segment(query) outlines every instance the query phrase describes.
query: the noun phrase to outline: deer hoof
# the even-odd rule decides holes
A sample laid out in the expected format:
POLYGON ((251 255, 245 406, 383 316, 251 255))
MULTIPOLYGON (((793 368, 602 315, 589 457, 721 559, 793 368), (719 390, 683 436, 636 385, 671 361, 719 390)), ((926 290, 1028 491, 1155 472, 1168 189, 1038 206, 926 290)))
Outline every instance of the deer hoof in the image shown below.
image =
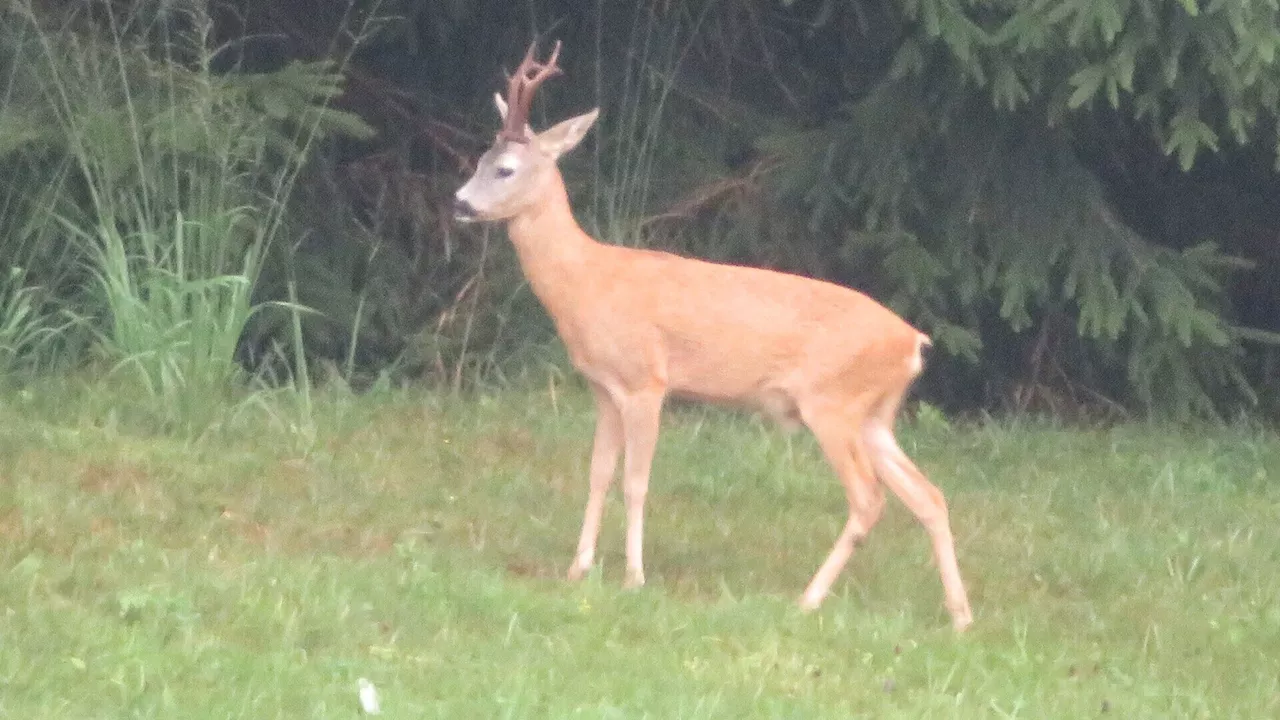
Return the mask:
POLYGON ((823 602, 824 597, 820 596, 815 597, 805 593, 797 602, 797 604, 801 611, 808 613, 817 610, 823 602))
POLYGON ((643 571, 631 569, 628 569, 623 586, 624 589, 635 589, 643 586, 645 582, 643 571))

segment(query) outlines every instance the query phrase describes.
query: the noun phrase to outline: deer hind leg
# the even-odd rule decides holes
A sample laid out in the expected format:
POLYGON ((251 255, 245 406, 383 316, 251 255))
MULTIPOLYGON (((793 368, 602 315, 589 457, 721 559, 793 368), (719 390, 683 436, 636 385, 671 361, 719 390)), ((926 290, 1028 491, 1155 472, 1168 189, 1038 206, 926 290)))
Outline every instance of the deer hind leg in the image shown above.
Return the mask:
POLYGON ((651 467, 658 436, 664 393, 661 389, 650 389, 625 396, 620 403, 625 450, 623 481, 626 510, 626 532, 625 551, 627 567, 624 586, 630 588, 642 586, 645 582, 643 567, 643 538, 644 506, 647 494, 651 467))
POLYGON ((900 448, 893 433, 893 427, 902 394, 895 394, 886 398, 875 411, 865 427, 865 441, 870 451, 871 462, 879 479, 896 494, 925 527, 931 538, 934 557, 943 584, 947 605, 955 630, 962 631, 972 623, 972 614, 964 585, 958 567, 947 505, 941 491, 932 484, 900 448))
POLYGON ((826 457, 838 475, 844 487, 849 507, 848 519, 828 556, 808 585, 800 600, 800 606, 806 610, 816 609, 822 602, 851 557, 855 546, 871 529, 880 518, 884 502, 883 493, 870 466, 863 438, 856 430, 858 423, 849 423, 858 417, 859 413, 846 411, 841 413, 809 413, 806 422, 817 439, 826 457))
POLYGON ((567 574, 570 581, 580 580, 593 565, 607 494, 616 474, 617 460, 623 446, 622 418, 618 407, 603 388, 591 382, 591 388, 597 404, 597 421, 589 472, 589 493, 582 527, 576 553, 567 574))

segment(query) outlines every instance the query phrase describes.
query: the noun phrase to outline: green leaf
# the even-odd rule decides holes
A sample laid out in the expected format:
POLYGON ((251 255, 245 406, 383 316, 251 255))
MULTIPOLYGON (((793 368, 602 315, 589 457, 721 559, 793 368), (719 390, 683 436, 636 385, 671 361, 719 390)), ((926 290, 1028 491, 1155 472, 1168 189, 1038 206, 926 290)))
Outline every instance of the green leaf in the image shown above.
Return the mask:
POLYGON ((1193 167, 1196 154, 1203 147, 1216 151, 1218 147, 1218 136, 1207 124, 1189 112, 1185 111, 1175 116, 1170 123, 1170 135, 1163 148, 1166 154, 1177 154, 1180 165, 1184 172, 1189 170, 1193 167))
POLYGON ((904 78, 919 75, 925 68, 925 57, 919 44, 913 38, 907 38, 901 45, 895 53, 888 72, 888 77, 893 80, 900 80, 904 78))
POLYGON ((1067 101, 1068 107, 1074 109, 1079 107, 1089 100, 1098 90, 1101 85, 1106 73, 1105 66, 1095 64, 1087 66, 1073 74, 1068 81, 1075 89, 1067 101))

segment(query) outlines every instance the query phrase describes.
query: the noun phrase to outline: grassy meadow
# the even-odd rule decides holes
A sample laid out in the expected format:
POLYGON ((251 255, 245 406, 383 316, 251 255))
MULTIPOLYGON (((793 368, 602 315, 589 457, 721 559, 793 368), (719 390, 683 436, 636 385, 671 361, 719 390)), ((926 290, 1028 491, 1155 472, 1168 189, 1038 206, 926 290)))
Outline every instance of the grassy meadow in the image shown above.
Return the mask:
POLYGON ((669 409, 648 502, 646 589, 622 591, 621 499, 610 499, 598 573, 578 586, 561 581, 579 529, 593 416, 586 393, 564 385, 456 396, 382 388, 358 397, 338 387, 318 392, 305 412, 293 394, 261 394, 227 407, 209 430, 194 437, 149 428, 134 395, 93 380, 65 379, 3 394, 0 419, 0 717, 346 718, 359 716, 355 681, 366 676, 380 689, 384 717, 796 718, 1262 718, 1280 715, 1280 439, 1259 429, 1129 426, 1085 431, 1029 421, 950 424, 930 412, 903 425, 902 443, 946 493, 977 622, 963 637, 950 630, 924 532, 895 500, 820 612, 804 615, 792 604, 844 522, 843 494, 808 435, 785 435, 753 417, 687 407, 669 409))
MULTIPOLYGON (((346 378, 383 368, 470 388, 555 358, 545 317, 484 236, 448 230, 452 157, 420 155, 422 126, 398 115, 417 91, 386 78, 388 115, 377 123, 331 104, 366 39, 380 59, 400 34, 363 3, 349 5, 334 40, 273 45, 333 49, 332 62, 235 61, 241 42, 199 3, 15 2, 0 12, 0 472, 0 718, 356 718, 360 677, 378 686, 385 718, 1280 718, 1280 438, 1251 425, 1068 427, 1034 419, 952 423, 930 409, 903 423, 901 443, 946 494, 976 622, 964 636, 952 632, 924 531, 894 499, 821 610, 804 615, 794 603, 845 522, 845 495, 808 434, 785 435, 756 417, 684 405, 668 409, 647 505, 645 589, 622 591, 621 497, 611 498, 596 572, 579 585, 561 581, 580 529, 594 416, 587 393, 561 373, 460 393, 378 386, 357 396, 339 382, 311 382, 328 361, 346 378), (348 141, 368 142, 376 130, 407 129, 354 163, 348 141), (285 390, 246 390, 246 368, 285 390)), ((1067 218, 1070 233, 1019 224, 973 237, 970 204, 940 209, 919 234, 992 244, 992 264, 939 268, 950 251, 877 231, 860 239, 890 286, 974 305, 915 310, 978 323, 927 328, 950 353, 1012 347, 977 334, 985 316, 998 328, 1078 302, 1082 342, 1103 342, 1083 363, 1122 374, 1138 407, 1214 408, 1201 382, 1239 388, 1245 378, 1217 277, 1230 263, 1206 245, 1181 253, 1117 231, 1110 212, 1101 231, 1062 208, 1108 208, 1086 167, 1023 180, 1072 156, 1057 142, 1020 143, 1004 173, 1014 184, 982 200, 1012 218, 1067 218), (882 257, 886 238, 908 252, 882 257)), ((685 42, 669 18, 637 23, 617 14, 632 39, 624 78, 590 98, 606 108, 588 198, 575 205, 606 240, 639 244, 651 220, 669 218, 673 171, 667 156, 718 163, 690 177, 734 201, 694 208, 685 241, 703 257, 733 258, 760 251, 771 266, 789 249, 852 247, 849 222, 787 197, 737 190, 739 137, 675 148, 663 114, 685 42)), ((888 168, 879 198, 978 197, 935 171, 945 155, 967 183, 973 171, 967 148, 1003 148, 970 134, 919 144, 921 104, 895 89, 866 118, 905 117, 904 130, 844 150, 850 167, 888 168), (931 148, 920 167, 881 162, 897 146, 931 148)), ((940 121, 1012 138, 1030 137, 1021 114, 1014 124, 940 121)), ((854 213, 903 229, 910 224, 870 206, 854 213)), ((450 84, 490 82, 469 68, 450 84)))

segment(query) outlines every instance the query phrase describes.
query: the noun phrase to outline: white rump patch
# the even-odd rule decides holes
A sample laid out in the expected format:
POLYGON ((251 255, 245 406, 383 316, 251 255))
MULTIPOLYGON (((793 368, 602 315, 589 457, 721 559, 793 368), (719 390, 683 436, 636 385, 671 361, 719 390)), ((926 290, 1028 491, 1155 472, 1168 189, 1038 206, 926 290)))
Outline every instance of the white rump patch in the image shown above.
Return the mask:
POLYGON ((922 371, 924 367, 922 349, 928 341, 927 337, 921 335, 918 340, 914 351, 908 359, 908 368, 912 377, 918 376, 922 371))

